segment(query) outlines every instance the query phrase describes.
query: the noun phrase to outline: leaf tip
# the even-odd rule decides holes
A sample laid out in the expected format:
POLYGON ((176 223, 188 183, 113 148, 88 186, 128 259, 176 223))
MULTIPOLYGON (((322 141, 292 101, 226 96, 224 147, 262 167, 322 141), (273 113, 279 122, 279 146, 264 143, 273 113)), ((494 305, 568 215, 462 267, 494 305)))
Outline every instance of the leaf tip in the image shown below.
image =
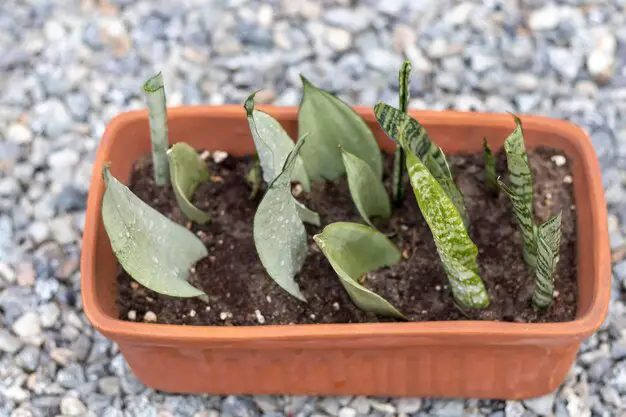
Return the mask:
POLYGON ((144 92, 148 93, 152 93, 156 92, 164 87, 164 83, 161 70, 157 74, 150 78, 143 84, 143 88, 144 92))
POLYGON ((254 110, 254 99, 255 95, 262 89, 260 89, 251 93, 245 101, 243 106, 246 111, 246 113, 248 117, 252 116, 252 114, 254 110))

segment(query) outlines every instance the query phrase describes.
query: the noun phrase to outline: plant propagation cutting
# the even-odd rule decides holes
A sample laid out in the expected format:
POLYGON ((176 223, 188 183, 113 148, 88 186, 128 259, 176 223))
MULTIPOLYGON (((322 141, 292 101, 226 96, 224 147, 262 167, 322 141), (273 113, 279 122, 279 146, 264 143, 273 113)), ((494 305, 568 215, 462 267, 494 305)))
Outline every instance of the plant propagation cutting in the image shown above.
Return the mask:
POLYGON ((160 73, 143 86, 148 99, 153 155, 137 162, 127 188, 104 169, 106 189, 102 203, 103 221, 121 268, 118 278, 120 317, 131 320, 153 311, 162 323, 231 325, 475 319, 531 322, 572 320, 576 309, 575 220, 570 171, 557 151, 545 149, 526 152, 521 119, 512 117, 513 130, 505 141, 504 152, 494 154, 484 139, 484 154, 456 156, 448 159, 419 122, 407 114, 410 66, 407 62, 400 68, 399 109, 380 102, 373 109, 381 128, 396 145, 396 155, 383 155, 370 128, 346 103, 302 77, 304 93, 298 117, 299 138, 295 143, 275 118, 254 107, 254 92, 243 104, 257 155, 236 159, 218 152, 199 151, 182 142, 169 147, 164 87, 160 73))

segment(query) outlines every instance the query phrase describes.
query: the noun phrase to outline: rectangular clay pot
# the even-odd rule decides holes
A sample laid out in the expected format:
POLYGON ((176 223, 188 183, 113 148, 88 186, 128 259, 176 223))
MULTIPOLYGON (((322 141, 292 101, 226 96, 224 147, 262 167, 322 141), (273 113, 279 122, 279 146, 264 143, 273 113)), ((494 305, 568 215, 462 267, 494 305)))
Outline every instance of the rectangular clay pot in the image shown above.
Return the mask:
MULTIPOLYGON (((139 379, 148 386, 164 391, 189 393, 292 394, 466 397, 515 399, 539 396, 552 391, 562 382, 576 355, 580 343, 601 325, 609 304, 610 268, 606 208, 601 181, 601 173, 593 147, 583 130, 566 122, 537 117, 523 117, 526 143, 531 148, 541 145, 562 149, 572 165, 577 212, 578 258, 578 312, 574 322, 533 324, 475 321, 234 327, 200 327, 126 322, 118 319, 116 300, 117 264, 102 222, 100 208, 104 188, 101 172, 104 162, 110 162, 113 175, 123 182, 127 181, 134 161, 150 151, 147 112, 139 111, 122 114, 110 123, 101 141, 94 167, 84 232, 81 272, 84 311, 97 330, 119 344, 120 350, 139 379)), ((225 151, 236 156, 250 154, 254 148, 244 110, 239 106, 181 108, 169 109, 169 135, 172 142, 185 141, 196 147, 225 151)), ((426 127, 433 138, 449 154, 481 151, 481 139, 486 135, 494 148, 500 147, 515 125, 510 115, 493 113, 410 112, 426 127)), ((297 137, 297 108, 264 108, 283 124, 292 137, 297 137)), ((371 109, 356 109, 374 131, 383 150, 392 152, 394 145, 379 128, 371 109)))

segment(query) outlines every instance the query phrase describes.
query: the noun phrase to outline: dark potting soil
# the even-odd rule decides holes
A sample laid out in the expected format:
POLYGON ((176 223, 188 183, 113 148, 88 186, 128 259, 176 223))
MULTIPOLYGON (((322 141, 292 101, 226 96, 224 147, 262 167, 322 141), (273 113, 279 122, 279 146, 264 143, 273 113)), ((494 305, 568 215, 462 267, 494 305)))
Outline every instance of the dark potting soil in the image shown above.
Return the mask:
MULTIPOLYGON (((459 320, 465 319, 528 322, 560 322, 574 319, 576 311, 576 220, 570 167, 566 164, 559 166, 550 159, 559 152, 543 149, 528 153, 534 176, 535 221, 542 222, 562 210, 562 234, 561 253, 556 279, 557 297, 547 310, 538 313, 531 306, 534 278, 529 272, 522 258, 522 240, 507 197, 502 193, 494 197, 484 187, 482 177, 482 154, 451 157, 455 178, 464 195, 471 225, 470 234, 479 249, 479 266, 492 304, 486 309, 461 311, 455 304, 431 234, 419 210, 411 188, 405 177, 405 201, 388 223, 380 225, 380 230, 392 237, 406 258, 396 265, 366 274, 365 285, 385 298, 412 321, 459 320)), ((228 158, 218 164, 208 161, 213 180, 197 188, 193 200, 196 205, 211 212, 213 219, 208 225, 189 224, 180 211, 170 187, 156 187, 149 157, 137 162, 131 175, 130 189, 144 201, 179 224, 188 225, 208 247, 209 256, 198 262, 189 282, 208 293, 209 304, 196 298, 182 299, 157 294, 136 283, 121 268, 118 277, 119 317, 129 321, 129 311, 133 310, 139 322, 149 310, 155 313, 159 323, 198 325, 236 325, 373 322, 392 320, 361 311, 351 301, 333 270, 311 238, 323 228, 307 225, 309 253, 301 272, 296 278, 308 303, 301 302, 287 294, 267 275, 257 255, 252 234, 253 217, 262 194, 250 201, 245 177, 252 160, 228 158)), ((361 221, 344 179, 316 184, 311 193, 297 197, 321 215, 323 226, 338 221, 361 221)), ((385 182, 389 189, 392 155, 386 155, 385 182)), ((498 158, 498 173, 506 173, 506 159, 502 152, 498 158)))

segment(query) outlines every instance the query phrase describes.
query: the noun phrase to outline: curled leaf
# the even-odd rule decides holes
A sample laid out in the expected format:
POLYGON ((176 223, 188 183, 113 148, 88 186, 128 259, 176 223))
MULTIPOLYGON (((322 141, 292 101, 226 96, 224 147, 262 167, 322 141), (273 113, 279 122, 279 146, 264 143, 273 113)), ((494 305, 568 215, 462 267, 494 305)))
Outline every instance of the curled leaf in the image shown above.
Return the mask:
POLYGON ((410 116, 384 103, 378 103, 373 109, 380 125, 387 135, 405 149, 409 150, 421 160, 436 179, 455 205, 467 226, 468 218, 462 194, 455 183, 448 163, 442 150, 431 140, 423 126, 410 116))
POLYGON ((380 178, 372 171, 371 167, 360 158, 341 148, 342 156, 346 171, 350 193, 355 204, 362 218, 369 224, 373 226, 370 219, 377 216, 387 220, 391 215, 391 205, 383 184, 380 178))
POLYGON ((208 180, 210 176, 208 168, 205 162, 198 154, 194 148, 185 143, 177 143, 171 147, 167 154, 169 159, 171 180, 178 204, 184 214, 188 219, 200 224, 208 222, 211 218, 210 214, 201 210, 192 204, 190 200, 197 187, 208 180))
POLYGON ((257 157, 254 163, 247 173, 246 178, 247 183, 251 186, 251 192, 249 196, 250 200, 254 199, 258 193, 260 189, 262 176, 261 171, 260 163, 258 157, 257 157))
POLYGON ((358 280, 367 273, 382 267, 393 265, 400 261, 401 254, 398 248, 380 232, 367 226, 355 223, 343 222, 338 222, 326 226, 322 233, 314 236, 315 241, 324 254, 339 277, 342 284, 355 304, 363 310, 380 315, 406 319, 396 308, 383 298, 360 284, 358 280))
POLYGON ((149 206, 136 196, 125 186, 112 176, 109 170, 107 166, 102 171, 106 188, 102 201, 102 219, 114 252, 120 264, 137 282, 158 293, 176 297, 193 297, 206 294, 187 282, 189 270, 196 262, 208 255, 206 247, 192 232, 170 220, 149 206))
POLYGON ((483 138, 483 148, 484 170, 484 179, 486 187, 494 194, 497 195, 500 189, 497 181, 496 162, 495 158, 488 143, 486 138, 483 138))
POLYGON ((157 185, 161 186, 167 184, 169 180, 168 169, 168 160, 166 154, 169 145, 168 140, 168 126, 167 121, 166 98, 162 75, 160 72, 145 82, 143 88, 147 101, 152 151, 152 156, 155 181, 157 185))
POLYGON ((532 301, 535 308, 540 309, 546 308, 552 302, 554 295, 554 280, 557 266, 560 256, 561 226, 561 215, 560 213, 537 227, 537 263, 535 285, 532 301))
POLYGON ((318 213, 308 208, 303 204, 294 198, 294 199, 299 216, 302 221, 316 226, 320 226, 321 224, 320 217, 318 213))
MULTIPOLYGON (((288 155, 294 150, 294 143, 278 121, 268 114, 254 108, 254 97, 256 93, 252 93, 245 102, 244 107, 247 113, 247 117, 263 173, 263 179, 268 185, 276 178, 283 168, 288 155)), ((296 159, 292 175, 292 180, 300 182, 305 191, 310 191, 310 181, 300 155, 296 159)))
POLYGON ((296 202, 291 193, 291 175, 300 149, 305 142, 305 138, 301 138, 287 158, 282 170, 270 185, 259 205, 254 218, 253 233, 255 243, 261 262, 272 279, 286 291, 293 296, 301 300, 306 301, 294 278, 303 265, 307 251, 307 235, 298 210, 296 202))
MULTIPOLYGON (((513 115, 516 125, 514 130, 505 141, 504 146, 506 152, 509 175, 510 187, 502 187, 511 200, 516 218, 524 241, 524 259, 528 266, 532 269, 536 267, 537 246, 535 238, 535 234, 533 208, 533 186, 531 170, 525 148, 521 121, 517 116, 513 115)), ((500 181, 501 186, 504 184, 500 181)))
POLYGON ((304 89, 304 93, 298 116, 299 132, 311 132, 307 147, 302 150, 302 155, 306 170, 312 180, 326 179, 333 180, 342 175, 345 171, 338 145, 342 146, 347 151, 357 156, 369 165, 378 178, 382 178, 382 157, 377 143, 373 134, 361 117, 357 114, 344 102, 328 92, 314 86, 301 75, 304 89))
POLYGON ((411 182, 418 205, 432 233, 441 260, 449 280, 454 297, 461 306, 467 308, 480 308, 487 307, 489 303, 487 292, 479 275, 477 260, 478 249, 469 236, 462 217, 454 204, 428 169, 411 150, 405 149, 407 153, 407 166, 411 182))

